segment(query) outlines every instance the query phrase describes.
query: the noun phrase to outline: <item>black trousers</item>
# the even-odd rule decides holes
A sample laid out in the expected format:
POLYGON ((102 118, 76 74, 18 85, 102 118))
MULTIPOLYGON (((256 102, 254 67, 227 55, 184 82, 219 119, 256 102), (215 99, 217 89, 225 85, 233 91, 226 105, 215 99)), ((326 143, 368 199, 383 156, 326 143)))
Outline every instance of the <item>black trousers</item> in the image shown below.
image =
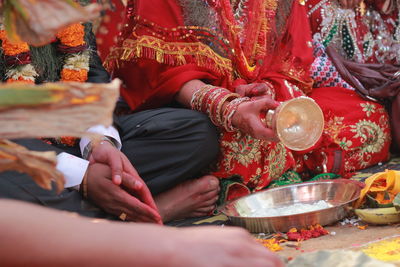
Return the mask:
MULTIPOLYGON (((171 108, 162 108, 153 110, 148 110, 128 115, 115 117, 115 124, 119 130, 122 142, 122 151, 131 161, 154 195, 158 194, 167 190, 186 180, 199 177, 208 166, 215 161, 218 153, 218 135, 216 129, 205 115, 187 109, 171 108)), ((10 171, 0 173, 0 198, 6 198, 30 202, 53 208, 77 212, 82 215, 94 217, 103 217, 108 216, 82 198, 76 190, 65 189, 62 193, 57 195, 54 190, 45 190, 36 185, 28 175, 10 171)), ((37 151, 55 151, 59 153, 66 150, 62 148, 51 146, 39 140, 28 139, 16 141, 20 144, 37 151)), ((79 152, 79 148, 68 148, 66 152, 77 155, 79 152)))

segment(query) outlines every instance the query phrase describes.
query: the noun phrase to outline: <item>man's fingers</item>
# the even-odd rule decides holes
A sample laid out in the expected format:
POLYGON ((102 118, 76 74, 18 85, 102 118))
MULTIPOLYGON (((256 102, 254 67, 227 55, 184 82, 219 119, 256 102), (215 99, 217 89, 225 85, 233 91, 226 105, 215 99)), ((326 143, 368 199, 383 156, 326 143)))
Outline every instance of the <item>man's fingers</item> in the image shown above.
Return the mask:
POLYGON ((158 210, 152 195, 147 186, 141 178, 137 176, 136 177, 131 175, 127 173, 123 173, 122 185, 123 185, 126 190, 132 194, 137 197, 144 203, 156 210, 158 210))
POLYGON ((108 162, 111 169, 112 175, 112 179, 113 183, 117 185, 121 185, 122 179, 123 164, 122 160, 120 156, 120 152, 118 150, 118 153, 114 153, 108 154, 108 162))
POLYGON ((135 177, 130 174, 124 172, 123 174, 122 185, 126 189, 133 193, 137 193, 142 190, 142 189, 144 186, 144 184, 139 180, 135 177))
POLYGON ((94 147, 90 157, 90 162, 92 163, 96 162, 108 165, 111 169, 111 179, 114 184, 119 185, 121 184, 122 180, 123 163, 121 157, 121 152, 117 149, 113 147, 107 142, 102 142, 94 147))
POLYGON ((133 196, 129 195, 129 194, 124 192, 123 196, 121 196, 123 200, 130 212, 129 211, 130 216, 135 217, 134 215, 137 214, 137 216, 143 216, 147 218, 153 222, 158 223, 161 221, 161 217, 158 212, 149 206, 143 203, 133 196))
POLYGON ((145 203, 151 207, 156 210, 158 210, 154 200, 147 186, 143 180, 142 180, 134 167, 129 160, 125 155, 121 154, 124 166, 124 170, 127 170, 129 175, 130 174, 134 177, 136 182, 135 187, 136 185, 136 190, 139 194, 141 200, 145 203))

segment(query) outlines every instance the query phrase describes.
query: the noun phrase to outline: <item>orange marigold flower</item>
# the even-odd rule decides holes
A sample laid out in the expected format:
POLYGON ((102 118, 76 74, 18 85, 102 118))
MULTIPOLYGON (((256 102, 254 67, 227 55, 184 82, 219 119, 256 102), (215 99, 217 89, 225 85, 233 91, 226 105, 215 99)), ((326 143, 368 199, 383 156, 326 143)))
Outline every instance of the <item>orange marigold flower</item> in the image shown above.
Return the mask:
POLYGON ((61 137, 60 136, 60 141, 61 143, 66 145, 69 146, 74 146, 76 144, 77 138, 73 137, 65 136, 61 137))
POLYGON ((88 71, 83 69, 79 70, 65 69, 63 69, 61 73, 61 80, 65 82, 75 81, 78 82, 86 82, 88 77, 88 71))
POLYGON ((34 81, 29 79, 24 79, 23 77, 19 77, 18 80, 11 78, 7 79, 6 83, 7 82, 8 83, 23 83, 34 84, 34 81))
POLYGON ((83 25, 79 23, 70 26, 58 32, 56 36, 60 41, 63 44, 71 47, 75 47, 86 44, 85 43, 84 38, 85 34, 85 30, 83 25))
POLYGON ((10 56, 14 56, 22 53, 27 52, 30 50, 29 45, 25 42, 10 42, 6 35, 5 31, 1 29, 0 34, 0 38, 2 41, 2 47, 5 55, 10 56))
POLYGON ((0 30, 0 39, 3 40, 6 38, 6 34, 5 30, 0 30))

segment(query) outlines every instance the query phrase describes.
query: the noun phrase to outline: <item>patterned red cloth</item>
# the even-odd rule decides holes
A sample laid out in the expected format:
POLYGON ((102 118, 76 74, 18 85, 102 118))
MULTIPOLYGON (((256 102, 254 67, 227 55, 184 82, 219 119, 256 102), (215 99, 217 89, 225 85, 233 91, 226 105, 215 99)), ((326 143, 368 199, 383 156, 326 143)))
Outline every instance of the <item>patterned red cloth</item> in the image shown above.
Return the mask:
MULTIPOLYGON (((314 61, 311 32, 304 2, 295 0, 287 21, 288 26, 281 36, 275 26, 278 1, 264 0, 248 0, 247 22, 240 26, 240 21, 234 21, 234 11, 229 0, 216 1, 212 0, 196 1, 209 11, 213 25, 213 29, 189 23, 184 9, 177 0, 137 0, 128 2, 125 26, 117 48, 111 52, 106 62, 106 66, 125 82, 121 93, 133 111, 160 107, 172 101, 175 95, 186 82, 195 79, 200 79, 214 85, 224 87, 233 91, 236 85, 267 81, 273 85, 275 90, 276 100, 283 101, 306 94, 315 99, 325 113, 326 125, 323 138, 311 150, 295 154, 280 143, 273 143, 252 138, 239 132, 229 133, 221 131, 221 157, 218 163, 219 168, 214 174, 221 178, 228 178, 235 175, 240 177, 243 184, 253 190, 260 190, 289 169, 314 172, 331 171, 343 174, 363 168, 387 159, 390 137, 387 122, 387 115, 379 105, 362 100, 353 91, 339 87, 324 87, 313 89, 310 68, 314 61), (270 46, 274 39, 275 47, 272 51, 270 46)), ((239 186, 231 186, 233 197, 247 192, 239 186), (240 192, 234 192, 233 188, 239 188, 240 192)))

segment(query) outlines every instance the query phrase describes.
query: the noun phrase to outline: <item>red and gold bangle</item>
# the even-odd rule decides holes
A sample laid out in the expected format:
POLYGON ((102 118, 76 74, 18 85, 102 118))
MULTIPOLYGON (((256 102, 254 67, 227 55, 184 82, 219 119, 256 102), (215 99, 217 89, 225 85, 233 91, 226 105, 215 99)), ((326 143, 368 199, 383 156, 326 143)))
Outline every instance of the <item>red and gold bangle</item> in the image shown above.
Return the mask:
POLYGON ((214 94, 214 92, 218 91, 221 89, 218 87, 213 86, 209 86, 204 89, 204 93, 199 97, 199 101, 197 110, 198 110, 204 113, 207 113, 207 106, 208 100, 210 97, 210 96, 214 94))
POLYGON ((229 97, 230 93, 231 92, 225 89, 220 93, 217 96, 212 102, 210 106, 209 113, 210 111, 210 118, 213 123, 218 126, 221 126, 220 121, 220 120, 218 117, 218 113, 217 113, 219 106, 223 104, 224 100, 226 100, 226 97, 229 97))
POLYGON ((211 85, 205 85, 193 93, 190 103, 191 108, 198 111, 202 112, 208 115, 212 122, 217 126, 226 128, 228 127, 224 127, 226 119, 225 115, 229 115, 229 111, 227 114, 225 109, 223 111, 223 106, 225 102, 241 97, 238 94, 230 92, 229 90, 211 85))
POLYGON ((240 97, 242 98, 238 98, 234 99, 227 105, 225 110, 224 111, 224 116, 223 114, 224 119, 223 124, 224 127, 227 132, 231 132, 235 131, 235 129, 232 124, 232 120, 233 116, 237 110, 240 104, 244 102, 250 101, 250 98, 248 97, 240 97))
POLYGON ((241 96, 240 95, 235 93, 230 93, 222 98, 218 104, 217 108, 215 112, 215 117, 216 115, 218 125, 222 127, 223 127, 223 123, 224 119, 222 116, 222 108, 223 106, 226 102, 237 98, 241 96))
POLYGON ((190 103, 192 109, 200 111, 199 107, 201 102, 200 101, 204 96, 204 94, 208 93, 209 90, 217 87, 210 85, 206 85, 202 87, 195 92, 193 94, 190 103))
POLYGON ((204 96, 202 100, 201 101, 200 108, 203 113, 207 113, 207 109, 209 100, 211 96, 213 93, 214 92, 218 90, 219 92, 220 88, 216 87, 215 87, 208 90, 207 91, 204 96))
POLYGON ((215 103, 216 100, 220 95, 222 93, 227 89, 219 88, 218 89, 212 92, 209 97, 206 104, 206 113, 211 119, 213 113, 212 112, 212 108, 215 103))

